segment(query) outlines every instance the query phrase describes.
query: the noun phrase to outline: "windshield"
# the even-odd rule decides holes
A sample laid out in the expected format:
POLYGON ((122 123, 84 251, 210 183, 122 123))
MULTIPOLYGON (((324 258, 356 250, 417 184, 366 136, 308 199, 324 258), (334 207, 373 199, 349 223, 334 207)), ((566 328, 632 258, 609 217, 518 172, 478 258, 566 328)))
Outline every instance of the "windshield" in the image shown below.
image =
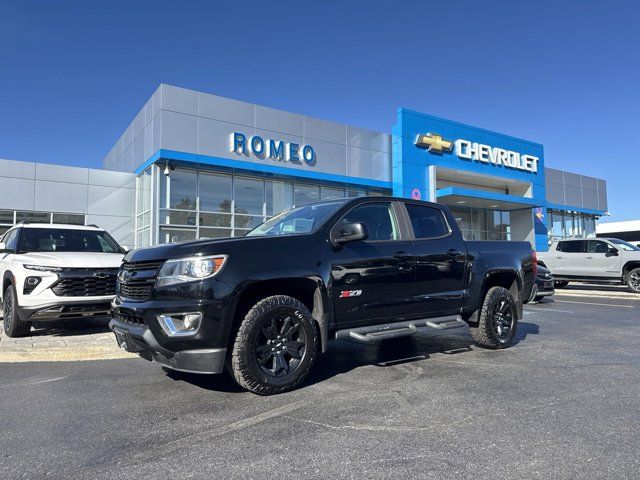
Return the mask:
POLYGON ((123 253, 120 247, 105 231, 45 228, 24 228, 22 232, 19 251, 22 253, 37 252, 85 252, 108 253, 123 253))
POLYGON ((622 240, 618 239, 608 239, 609 241, 625 251, 640 251, 640 248, 637 247, 632 244, 622 240))
POLYGON ((303 234, 311 233, 328 217, 344 204, 343 200, 334 202, 320 203, 303 206, 282 213, 265 222, 249 232, 246 236, 273 236, 303 234))

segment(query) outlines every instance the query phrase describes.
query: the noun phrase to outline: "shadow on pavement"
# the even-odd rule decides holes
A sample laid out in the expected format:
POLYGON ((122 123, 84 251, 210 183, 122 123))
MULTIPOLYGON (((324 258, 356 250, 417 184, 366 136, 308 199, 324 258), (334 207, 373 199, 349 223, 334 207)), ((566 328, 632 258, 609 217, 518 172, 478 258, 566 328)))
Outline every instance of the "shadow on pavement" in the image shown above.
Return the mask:
MULTIPOLYGON (((419 334, 412 336, 369 343, 362 343, 346 339, 329 342, 327 352, 317 358, 314 368, 302 387, 316 384, 338 375, 346 373, 363 366, 373 365, 382 368, 429 359, 431 355, 438 353, 449 355, 466 354, 474 349, 472 338, 466 328, 445 334, 419 334)), ((220 375, 206 375, 177 372, 163 367, 168 377, 178 381, 184 381, 205 389, 226 392, 244 392, 227 373, 220 375)), ((527 336, 540 334, 538 325, 530 322, 519 322, 515 338, 514 346, 526 340, 527 336)))
POLYGON ((43 322, 34 322, 30 336, 33 337, 64 337, 90 335, 100 333, 106 333, 110 331, 108 327, 110 318, 105 317, 103 318, 90 318, 84 319, 62 320, 43 322))

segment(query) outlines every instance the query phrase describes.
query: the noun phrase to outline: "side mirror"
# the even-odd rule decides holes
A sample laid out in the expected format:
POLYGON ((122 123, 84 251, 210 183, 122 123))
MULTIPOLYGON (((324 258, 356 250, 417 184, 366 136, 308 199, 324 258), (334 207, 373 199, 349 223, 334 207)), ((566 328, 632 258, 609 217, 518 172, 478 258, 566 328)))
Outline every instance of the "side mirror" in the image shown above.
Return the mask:
POLYGON ((607 256, 619 256, 618 249, 617 249, 613 247, 609 247, 607 254, 607 256))
POLYGON ((331 238, 332 244, 336 246, 356 241, 365 240, 369 237, 366 225, 363 223, 346 223, 348 224, 337 225, 332 232, 331 238))
POLYGON ((0 242, 0 253, 8 253, 11 251, 6 248, 6 244, 2 242, 0 242))

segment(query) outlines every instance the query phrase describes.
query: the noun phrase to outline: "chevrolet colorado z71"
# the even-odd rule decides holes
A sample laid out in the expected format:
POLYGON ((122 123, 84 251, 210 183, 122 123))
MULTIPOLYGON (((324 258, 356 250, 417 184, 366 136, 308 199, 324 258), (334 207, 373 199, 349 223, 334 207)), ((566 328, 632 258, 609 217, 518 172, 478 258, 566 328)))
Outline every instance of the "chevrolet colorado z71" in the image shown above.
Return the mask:
POLYGON ((446 329, 468 324, 475 342, 482 347, 502 349, 512 344, 524 301, 530 294, 536 271, 535 255, 528 242, 482 241, 465 242, 449 209, 442 205, 389 197, 371 197, 321 202, 296 208, 275 216, 242 237, 169 244, 128 252, 119 273, 110 326, 121 347, 176 371, 216 374, 227 368, 239 385, 253 392, 265 395, 291 390, 302 383, 310 371, 318 354, 325 351, 329 339, 350 338, 364 342, 415 334, 420 327, 446 329))

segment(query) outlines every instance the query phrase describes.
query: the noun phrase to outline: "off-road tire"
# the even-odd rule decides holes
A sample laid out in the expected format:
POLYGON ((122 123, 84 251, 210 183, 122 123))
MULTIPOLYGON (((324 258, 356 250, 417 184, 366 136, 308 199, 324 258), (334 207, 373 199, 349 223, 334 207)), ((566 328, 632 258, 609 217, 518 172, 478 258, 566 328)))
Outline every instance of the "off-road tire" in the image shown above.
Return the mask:
POLYGON ((6 336, 14 338, 28 336, 30 332, 32 322, 28 321, 22 321, 19 317, 17 311, 17 297, 14 286, 10 284, 4 292, 3 301, 3 310, 4 314, 3 323, 3 329, 6 336))
POLYGON ((627 274, 626 281, 627 285, 632 292, 640 294, 640 267, 632 270, 627 274))
POLYGON ((512 295, 506 288, 500 287, 492 287, 488 291, 484 299, 481 310, 478 316, 478 321, 476 326, 470 326, 470 332, 476 344, 484 348, 495 349, 501 349, 509 347, 512 343, 517 329, 517 305, 512 295), (502 302, 506 302, 512 321, 508 334, 502 339, 496 331, 494 323, 494 313, 497 307, 502 302))
POLYGON ((265 298, 256 303, 247 313, 241 323, 235 337, 228 367, 233 378, 240 386, 254 393, 261 395, 269 395, 281 393, 295 389, 305 380, 313 366, 318 352, 318 329, 307 307, 298 300, 292 297, 280 295, 265 298), (270 325, 272 318, 288 317, 297 325, 301 335, 305 337, 304 350, 295 368, 289 373, 282 376, 269 376, 258 363, 258 341, 270 325))
POLYGON ((563 288, 567 286, 570 282, 568 281, 555 281, 554 284, 555 288, 563 288))

